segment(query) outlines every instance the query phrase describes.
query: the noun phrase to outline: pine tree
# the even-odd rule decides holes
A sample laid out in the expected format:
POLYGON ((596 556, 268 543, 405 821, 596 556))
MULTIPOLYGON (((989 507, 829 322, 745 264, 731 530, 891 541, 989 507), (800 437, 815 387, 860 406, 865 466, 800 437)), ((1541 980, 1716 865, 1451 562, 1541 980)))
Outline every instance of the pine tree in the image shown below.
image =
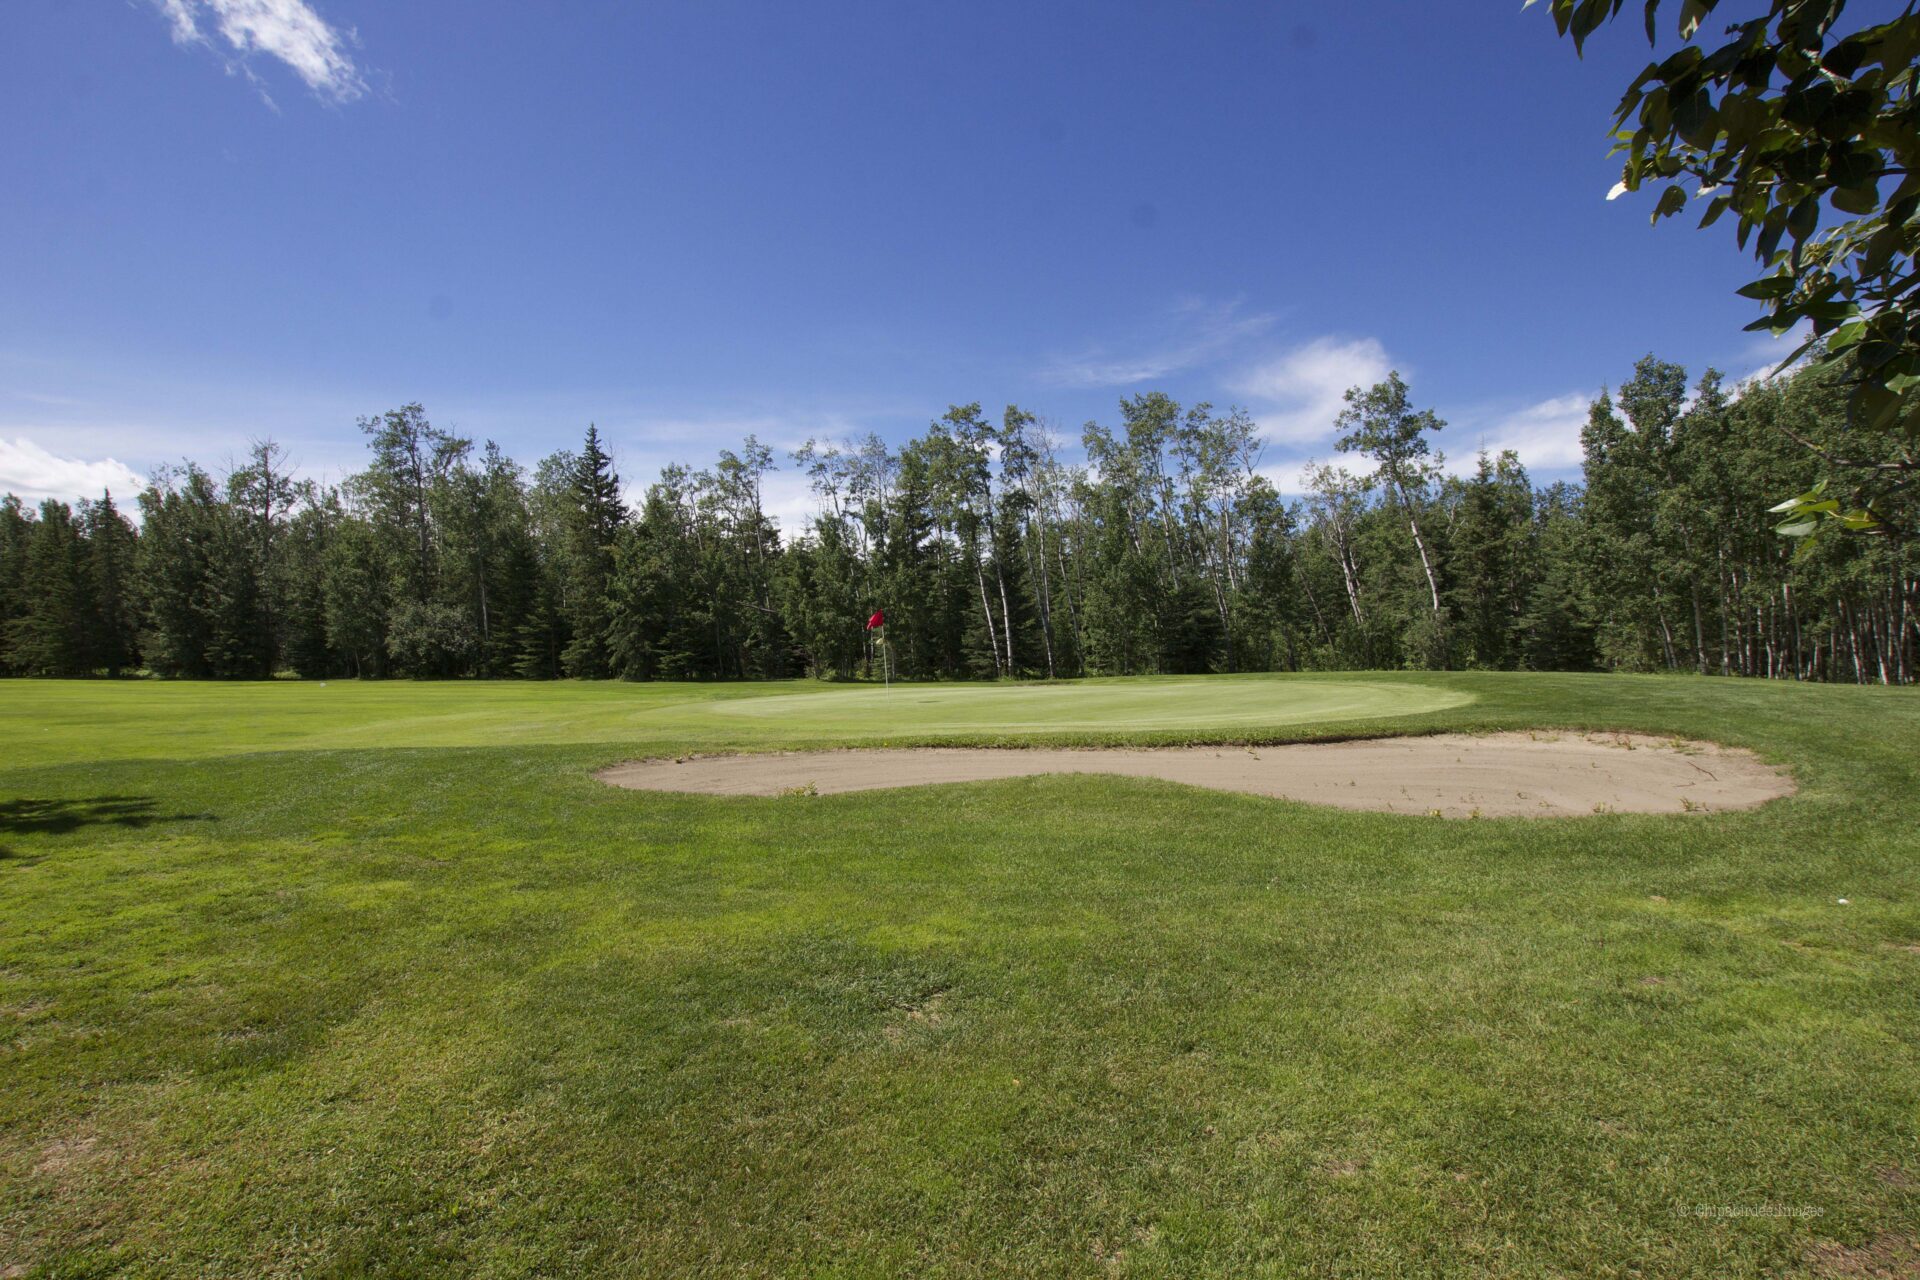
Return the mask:
POLYGON ((328 647, 339 655, 355 677, 376 678, 390 674, 388 643, 394 586, 391 574, 392 564, 378 530, 364 518, 349 512, 336 524, 321 547, 320 587, 324 599, 328 647))
POLYGON ((104 492, 99 502, 82 504, 82 521, 87 549, 94 608, 90 628, 94 661, 112 678, 137 665, 139 617, 135 592, 138 542, 134 527, 117 509, 109 492, 104 492))
POLYGON ((289 522, 283 539, 286 550, 282 624, 285 663, 302 678, 323 678, 349 670, 340 663, 328 633, 326 570, 330 546, 336 529, 344 516, 335 490, 318 492, 289 522))
POLYGON ((87 552, 71 509, 64 503, 49 499, 42 503, 38 519, 32 523, 27 543, 23 578, 24 609, 10 624, 7 639, 10 665, 29 675, 72 677, 88 674, 95 667, 91 627, 97 607, 91 589, 87 552))
POLYGON ((9 637, 13 623, 25 614, 27 606, 26 565, 34 518, 17 496, 8 493, 0 502, 0 674, 25 674, 12 659, 9 637))
POLYGON ((229 504, 217 504, 208 511, 207 573, 204 618, 206 629, 205 659, 211 676, 232 679, 267 679, 272 677, 275 654, 256 536, 244 514, 229 504))
POLYGON ((1534 571, 1534 498, 1528 475, 1510 449, 1495 457, 1481 453, 1474 477, 1464 486, 1453 524, 1449 550, 1453 586, 1449 596, 1466 658, 1473 666, 1503 670, 1513 668, 1519 662, 1534 571))
POLYGON ((1583 497, 1575 487, 1561 481, 1539 494, 1536 502, 1537 568, 1521 623, 1521 660, 1528 669, 1546 671, 1591 671, 1596 665, 1593 612, 1586 590, 1590 569, 1585 541, 1589 536, 1582 507, 1583 497))
POLYGON ((608 646, 608 588, 613 566, 613 545, 626 516, 619 478, 608 455, 603 451, 596 427, 590 423, 580 455, 574 460, 564 535, 565 565, 563 607, 571 637, 561 657, 567 675, 577 678, 604 678, 612 674, 608 646))
POLYGON ((210 656, 215 595, 212 554, 222 519, 220 496, 206 473, 190 462, 182 468, 162 469, 138 498, 143 518, 136 559, 144 625, 139 647, 148 667, 159 675, 207 678, 215 673, 210 656))

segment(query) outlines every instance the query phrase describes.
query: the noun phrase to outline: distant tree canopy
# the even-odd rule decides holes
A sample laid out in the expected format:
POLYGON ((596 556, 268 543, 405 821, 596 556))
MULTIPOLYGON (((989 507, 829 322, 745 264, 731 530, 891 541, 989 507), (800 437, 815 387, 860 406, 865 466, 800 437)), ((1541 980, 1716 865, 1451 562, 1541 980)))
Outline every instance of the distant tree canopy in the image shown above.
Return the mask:
MULTIPOLYGON (((1250 416, 1146 393, 1121 401, 1117 422, 1083 427, 1084 463, 1062 461, 1056 436, 1024 409, 955 405, 897 449, 876 438, 808 443, 784 460, 807 478, 815 510, 785 537, 764 506, 774 453, 752 437, 699 470, 669 465, 631 506, 598 430, 527 472, 499 451, 436 428, 418 404, 367 419, 368 467, 334 487, 293 479, 281 448, 263 442, 224 477, 189 463, 163 470, 140 496, 137 528, 113 501, 0 505, 0 671, 17 675, 299 676, 692 679, 875 677, 981 679, 1190 672, 1380 668, 1672 671, 1887 683, 1912 682, 1920 655, 1920 568, 1910 540, 1858 537, 1795 545, 1773 535, 1766 501, 1806 465, 1799 438, 1834 449, 1850 435, 1846 385, 1813 370, 1735 391, 1650 356, 1593 405, 1583 434, 1584 482, 1536 486, 1513 453, 1483 454, 1467 475, 1450 474, 1438 449, 1446 428, 1398 376, 1347 393, 1339 447, 1370 461, 1366 474, 1313 465, 1291 501, 1274 487, 1250 416), (883 633, 864 627, 876 607, 887 612, 883 633)), ((1912 521, 1913 499, 1893 497, 1887 518, 1912 521)))
MULTIPOLYGON (((1703 200, 1702 228, 1731 212, 1738 241, 1768 267, 1766 273, 1739 291, 1763 304, 1768 314, 1748 327, 1783 334, 1805 323, 1812 335, 1799 352, 1846 388, 1847 426, 1834 440, 1800 440, 1828 465, 1829 479, 1779 506, 1782 533, 1802 536, 1826 525, 1871 532, 1914 531, 1894 521, 1894 509, 1920 478, 1920 279, 1914 259, 1920 240, 1920 104, 1914 96, 1920 61, 1920 19, 1910 4, 1888 21, 1843 31, 1844 0, 1771 0, 1763 5, 1723 5, 1717 0, 1683 0, 1669 6, 1682 47, 1644 70, 1622 97, 1613 126, 1627 160, 1616 193, 1659 185, 1654 222, 1703 200), (1726 9, 1741 9, 1716 48, 1694 43, 1726 9)), ((1547 0, 1558 29, 1580 48, 1592 33, 1619 14, 1626 0, 1547 0)), ((1662 0, 1647 0, 1643 10, 1647 41, 1657 45, 1662 0)))

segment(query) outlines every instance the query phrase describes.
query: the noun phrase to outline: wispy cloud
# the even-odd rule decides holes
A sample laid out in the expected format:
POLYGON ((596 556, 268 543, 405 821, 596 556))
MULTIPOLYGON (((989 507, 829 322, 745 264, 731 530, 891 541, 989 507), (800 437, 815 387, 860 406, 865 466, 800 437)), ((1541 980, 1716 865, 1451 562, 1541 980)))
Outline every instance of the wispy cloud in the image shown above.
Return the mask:
POLYGON ((1385 377, 1392 367, 1386 352, 1377 339, 1322 337, 1267 359, 1245 370, 1228 385, 1235 394, 1245 397, 1265 438, 1281 444, 1310 443, 1329 435, 1349 387, 1372 385, 1385 377))
POLYGON ((1276 319, 1271 313, 1242 313, 1239 302, 1212 303, 1189 299, 1176 306, 1153 332, 1138 342, 1132 350, 1117 352, 1105 346, 1090 347, 1075 355, 1056 358, 1038 373, 1039 381, 1054 386, 1091 388, 1132 386, 1192 369, 1230 354, 1238 346, 1269 331, 1276 319))
POLYGON ((305 0, 153 0, 169 23, 177 45, 200 45, 219 52, 226 59, 229 70, 241 72, 259 84, 248 62, 256 55, 265 55, 283 63, 323 100, 343 104, 367 93, 365 78, 347 51, 355 41, 354 32, 331 27, 305 0), (215 37, 224 42, 225 50, 215 43, 215 37))
POLYGON ((641 416, 623 431, 632 440, 663 446, 683 444, 693 447, 697 458, 703 461, 723 447, 736 449, 750 434, 777 453, 779 461, 811 439, 824 443, 858 438, 872 429, 859 417, 837 412, 797 412, 785 414, 755 413, 711 416, 641 416))
POLYGON ((9 439, 0 436, 0 493, 13 493, 32 505, 51 498, 70 502, 83 498, 96 498, 107 489, 127 498, 146 487, 144 480, 128 466, 111 457, 87 460, 56 455, 25 437, 9 439))

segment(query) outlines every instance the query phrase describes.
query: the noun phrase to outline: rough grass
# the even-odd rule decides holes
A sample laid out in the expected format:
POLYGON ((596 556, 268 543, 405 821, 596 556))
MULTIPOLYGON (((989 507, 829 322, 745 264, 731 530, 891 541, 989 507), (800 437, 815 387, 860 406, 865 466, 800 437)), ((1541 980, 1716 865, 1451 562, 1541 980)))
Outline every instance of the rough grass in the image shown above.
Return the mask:
MULTIPOLYGON (((1328 810, 1111 777, 1050 777, 922 790, 743 801, 616 791, 591 781, 590 769, 638 754, 863 740, 839 689, 774 716, 717 711, 732 699, 794 698, 800 687, 4 685, 0 771, 0 1274, 131 1275, 1861 1275, 1914 1263, 1920 1204, 1920 700, 1911 693, 1678 679, 1465 675, 1365 677, 1395 694, 1388 718, 1287 718, 1327 681, 1270 678, 1138 684, 1271 709, 1267 720, 1142 732, 1062 710, 1037 736, 1108 740, 1558 726, 1666 733, 1742 744, 1795 768, 1800 794, 1749 814, 1460 823, 1328 810)), ((965 704, 974 690, 946 689, 940 741, 1004 739, 965 704)))

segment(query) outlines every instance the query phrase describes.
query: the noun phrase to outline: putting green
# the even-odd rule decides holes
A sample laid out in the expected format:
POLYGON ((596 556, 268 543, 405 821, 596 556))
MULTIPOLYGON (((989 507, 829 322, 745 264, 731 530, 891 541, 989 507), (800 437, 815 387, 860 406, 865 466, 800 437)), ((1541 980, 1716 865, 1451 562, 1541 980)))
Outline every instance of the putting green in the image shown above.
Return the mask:
POLYGON ((1352 681, 1294 681, 1263 679, 1204 678, 1145 684, 1135 682, 953 686, 900 685, 890 689, 827 690, 712 703, 705 709, 715 717, 752 719, 768 726, 854 736, 890 733, 922 735, 1112 730, 1176 731, 1261 728, 1425 713, 1469 703, 1472 695, 1432 687, 1352 681))
POLYGON ((1056 732, 1212 733, 1274 729, 1304 724, 1418 714, 1470 703, 1471 694, 1409 681, 1218 675, 1152 680, 1103 680, 1051 685, 897 685, 889 689, 792 681, 774 685, 593 682, 278 682, 243 684, 187 682, 9 682, 0 722, 11 766, 95 758, 181 758, 268 751, 647 742, 674 752, 968 735, 998 739, 1056 732))

